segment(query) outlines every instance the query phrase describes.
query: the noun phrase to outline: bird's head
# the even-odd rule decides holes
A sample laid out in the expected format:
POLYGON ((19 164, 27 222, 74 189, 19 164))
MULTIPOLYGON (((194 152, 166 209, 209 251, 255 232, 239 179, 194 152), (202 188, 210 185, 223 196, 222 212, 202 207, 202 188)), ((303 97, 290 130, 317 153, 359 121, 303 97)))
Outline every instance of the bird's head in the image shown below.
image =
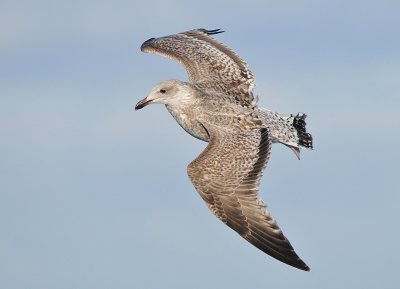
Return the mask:
POLYGON ((188 98, 188 90, 189 88, 187 84, 181 81, 177 80, 169 80, 162 82, 155 86, 147 97, 141 100, 136 104, 135 109, 136 110, 140 109, 152 103, 160 103, 168 105, 173 105, 177 104, 178 105, 183 101, 188 98))

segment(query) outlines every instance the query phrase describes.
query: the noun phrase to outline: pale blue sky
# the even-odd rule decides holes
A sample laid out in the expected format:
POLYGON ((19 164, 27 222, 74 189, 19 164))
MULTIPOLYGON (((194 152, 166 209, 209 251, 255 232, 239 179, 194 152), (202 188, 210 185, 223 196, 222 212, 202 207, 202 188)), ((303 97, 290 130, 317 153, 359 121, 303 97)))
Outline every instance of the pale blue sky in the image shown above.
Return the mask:
POLYGON ((0 289, 141 288, 308 288, 381 288, 394 289, 399 287, 400 229, 399 161, 400 123, 400 5, 398 1, 140 1, 17 1, 2 1, 0 8, 0 289), (161 57, 140 53, 140 44, 149 38, 180 32, 199 27, 211 29, 221 28, 227 32, 216 37, 237 51, 248 63, 255 75, 260 106, 284 113, 304 112, 308 114, 308 128, 315 138, 315 151, 303 151, 301 162, 285 147, 274 144, 271 160, 263 178, 261 195, 299 255, 311 268, 311 272, 299 271, 277 261, 251 246, 211 214, 192 186, 186 174, 186 165, 199 154, 206 144, 185 133, 161 105, 153 105, 135 113, 134 103, 146 95, 156 83, 169 78, 187 79, 185 71, 177 64, 161 57))

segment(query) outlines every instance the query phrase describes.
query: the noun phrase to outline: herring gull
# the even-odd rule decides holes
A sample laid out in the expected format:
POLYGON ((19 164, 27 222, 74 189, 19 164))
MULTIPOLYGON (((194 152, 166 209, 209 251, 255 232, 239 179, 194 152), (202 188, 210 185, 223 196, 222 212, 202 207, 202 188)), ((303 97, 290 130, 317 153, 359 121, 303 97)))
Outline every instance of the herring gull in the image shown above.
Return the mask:
POLYGON ((258 195, 259 183, 269 158, 272 143, 280 143, 289 147, 299 159, 301 148, 312 149, 312 135, 306 132, 305 113, 286 116, 257 106, 257 98, 253 96, 254 78, 246 63, 232 50, 211 36, 224 31, 218 30, 195 29, 189 31, 159 38, 152 38, 144 42, 141 47, 142 52, 158 54, 169 58, 182 64, 188 73, 189 83, 178 80, 167 80, 155 86, 148 96, 136 104, 135 109, 138 110, 151 103, 162 103, 183 129, 193 136, 209 143, 206 148, 186 169, 192 183, 213 214, 257 248, 269 255, 287 264, 309 272, 309 267, 301 260, 258 195))

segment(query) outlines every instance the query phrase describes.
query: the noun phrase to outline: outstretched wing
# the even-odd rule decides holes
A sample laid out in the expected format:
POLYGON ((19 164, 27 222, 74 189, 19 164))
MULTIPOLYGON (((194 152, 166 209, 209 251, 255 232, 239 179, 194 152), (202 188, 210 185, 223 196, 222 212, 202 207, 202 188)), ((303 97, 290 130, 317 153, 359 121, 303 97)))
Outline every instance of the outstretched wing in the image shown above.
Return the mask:
POLYGON ((152 38, 143 43, 141 47, 141 51, 162 55, 177 61, 183 65, 187 71, 191 83, 201 88, 213 89, 231 96, 238 102, 244 106, 250 106, 256 104, 252 92, 253 87, 255 86, 253 74, 248 68, 246 63, 232 50, 214 39, 211 35, 223 32, 218 29, 214 30, 196 29, 185 32, 158 38, 152 38))
POLYGON ((222 132, 211 125, 203 124, 211 136, 208 147, 188 167, 188 174, 194 186, 213 213, 222 221, 238 233, 245 239, 256 247, 273 257, 285 263, 300 269, 308 271, 309 267, 300 259, 274 219, 258 197, 259 182, 270 155, 271 142, 269 138, 268 129, 264 128, 236 134, 222 132))

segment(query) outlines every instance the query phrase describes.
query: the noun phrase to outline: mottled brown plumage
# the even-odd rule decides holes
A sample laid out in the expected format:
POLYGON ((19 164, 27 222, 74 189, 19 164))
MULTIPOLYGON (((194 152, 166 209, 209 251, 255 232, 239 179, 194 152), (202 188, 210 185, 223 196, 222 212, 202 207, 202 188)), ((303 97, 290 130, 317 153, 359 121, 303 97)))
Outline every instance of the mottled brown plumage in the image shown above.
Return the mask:
POLYGON ((248 68, 245 62, 233 51, 210 36, 210 34, 216 34, 219 30, 215 30, 209 33, 204 29, 196 29, 189 31, 164 37, 150 39, 142 44, 141 49, 144 52, 159 54, 177 61, 184 66, 189 76, 190 83, 201 89, 214 90, 231 96, 240 101, 242 105, 249 106, 254 103, 254 98, 251 91, 254 86, 254 78, 252 73, 248 68))
POLYGON ((159 54, 169 57, 183 64, 188 72, 190 81, 168 80, 157 85, 146 98, 137 103, 136 110, 150 103, 164 103, 171 114, 182 127, 190 134, 209 143, 207 147, 188 167, 189 178, 211 211, 223 222, 260 250, 281 261, 302 270, 309 270, 308 266, 300 259, 272 216, 258 196, 259 183, 269 158, 272 142, 278 142, 287 145, 299 156, 299 148, 312 148, 312 136, 305 131, 304 114, 286 117, 274 112, 257 107, 252 91, 254 79, 245 62, 230 49, 216 41, 210 34, 216 34, 219 30, 208 31, 203 29, 199 29, 146 41, 141 47, 143 51, 159 54))

